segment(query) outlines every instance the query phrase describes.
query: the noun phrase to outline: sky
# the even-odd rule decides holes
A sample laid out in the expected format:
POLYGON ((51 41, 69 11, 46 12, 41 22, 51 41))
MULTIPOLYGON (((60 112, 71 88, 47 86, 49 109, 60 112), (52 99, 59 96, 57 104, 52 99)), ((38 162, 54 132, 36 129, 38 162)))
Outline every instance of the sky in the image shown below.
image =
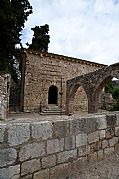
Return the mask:
POLYGON ((33 8, 33 14, 30 15, 27 22, 25 23, 25 27, 23 31, 22 40, 22 44, 23 42, 25 48, 25 43, 32 43, 33 32, 30 28, 47 24, 49 25, 49 29, 50 41, 48 52, 67 56, 74 57, 91 61, 108 65, 119 62, 119 0, 29 0, 29 1, 33 8))

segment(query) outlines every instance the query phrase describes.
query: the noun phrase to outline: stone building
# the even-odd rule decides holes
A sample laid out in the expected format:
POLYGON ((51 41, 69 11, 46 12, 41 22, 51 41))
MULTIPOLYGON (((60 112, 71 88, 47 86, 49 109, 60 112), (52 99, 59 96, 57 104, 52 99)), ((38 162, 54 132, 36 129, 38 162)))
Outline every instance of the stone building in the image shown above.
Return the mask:
MULTIPOLYGON (((85 60, 60 55, 49 53, 45 53, 37 51, 26 50, 23 54, 22 67, 22 80, 21 101, 21 109, 25 111, 39 111, 48 106, 52 104, 56 105, 65 110, 66 106, 66 84, 67 80, 69 80, 75 77, 92 72, 103 67, 105 65, 92 62, 85 60)), ((76 110, 87 111, 87 98, 85 93, 82 87, 80 87, 77 91, 75 97, 74 108, 75 112, 76 110)))

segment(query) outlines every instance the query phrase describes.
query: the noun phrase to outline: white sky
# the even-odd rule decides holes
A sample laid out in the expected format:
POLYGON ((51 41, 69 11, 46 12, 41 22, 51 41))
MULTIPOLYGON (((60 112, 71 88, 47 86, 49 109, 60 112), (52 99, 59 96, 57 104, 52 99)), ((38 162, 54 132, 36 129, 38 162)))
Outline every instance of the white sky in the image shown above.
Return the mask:
POLYGON ((33 14, 29 16, 28 20, 25 25, 23 32, 22 39, 23 45, 27 42, 31 43, 32 37, 32 33, 31 28, 37 26, 48 24, 50 29, 49 33, 50 37, 49 52, 57 54, 69 56, 78 58, 92 61, 109 65, 114 63, 119 62, 119 0, 29 0, 33 8, 33 14))

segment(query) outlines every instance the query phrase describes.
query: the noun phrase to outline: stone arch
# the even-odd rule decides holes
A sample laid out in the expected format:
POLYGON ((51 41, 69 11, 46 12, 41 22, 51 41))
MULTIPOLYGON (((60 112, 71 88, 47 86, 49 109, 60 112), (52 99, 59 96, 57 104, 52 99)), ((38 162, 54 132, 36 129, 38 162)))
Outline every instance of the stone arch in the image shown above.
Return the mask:
POLYGON ((87 89, 86 91, 84 84, 80 83, 74 83, 76 84, 72 85, 71 89, 70 87, 68 91, 67 89, 66 102, 67 114, 73 114, 74 110, 74 101, 77 90, 81 87, 82 87, 88 99, 87 93, 87 89))
POLYGON ((119 63, 117 63, 109 66, 105 66, 102 68, 93 72, 80 76, 77 77, 67 81, 67 91, 66 104, 67 108, 66 109, 68 114, 71 113, 73 113, 73 107, 72 109, 74 97, 76 92, 80 85, 82 85, 86 93, 88 101, 88 111, 89 113, 93 113, 98 111, 98 103, 100 94, 103 87, 104 87, 108 80, 113 79, 111 78, 115 77, 119 79, 119 63))
POLYGON ((49 88, 48 93, 48 104, 56 104, 57 106, 58 100, 58 89, 55 85, 51 85, 49 88))

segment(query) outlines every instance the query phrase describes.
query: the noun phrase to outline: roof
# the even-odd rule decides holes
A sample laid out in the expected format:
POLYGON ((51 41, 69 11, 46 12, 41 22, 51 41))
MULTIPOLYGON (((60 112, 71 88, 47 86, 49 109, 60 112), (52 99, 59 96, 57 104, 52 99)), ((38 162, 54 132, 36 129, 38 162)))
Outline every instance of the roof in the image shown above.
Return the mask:
POLYGON ((25 49, 24 52, 31 54, 38 55, 40 55, 40 57, 46 57, 55 58, 67 60, 72 61, 74 61, 81 64, 89 65, 98 67, 102 67, 107 66, 107 65, 94 62, 88 61, 89 60, 80 59, 72 57, 62 55, 51 53, 38 51, 38 50, 25 49))

